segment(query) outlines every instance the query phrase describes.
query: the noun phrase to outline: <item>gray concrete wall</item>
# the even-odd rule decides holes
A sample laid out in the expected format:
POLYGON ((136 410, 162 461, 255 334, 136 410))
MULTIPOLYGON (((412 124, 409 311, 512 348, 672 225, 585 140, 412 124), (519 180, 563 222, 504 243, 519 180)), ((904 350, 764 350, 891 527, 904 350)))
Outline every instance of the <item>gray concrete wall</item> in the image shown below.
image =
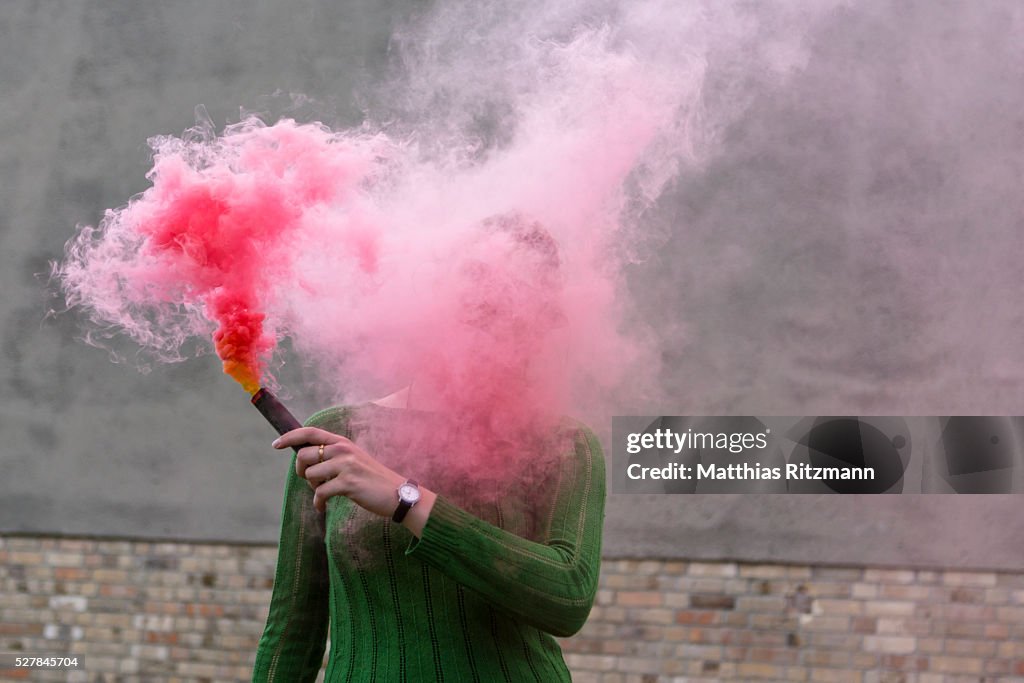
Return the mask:
MULTIPOLYGON (((0 372, 0 455, 5 473, 0 488, 0 527, 5 530, 201 538, 274 539, 286 460, 268 446, 275 435, 212 357, 140 374, 131 365, 111 364, 105 352, 80 343, 81 323, 73 314, 44 319, 47 310, 61 305, 44 293, 49 261, 58 259, 76 224, 97 224, 106 208, 118 206, 149 185, 144 176, 151 164, 146 138, 158 134, 179 134, 194 123, 194 107, 203 103, 219 126, 239 119, 239 106, 280 115, 290 104, 289 92, 317 95, 326 123, 348 126, 360 120, 351 91, 384 65, 392 23, 401 8, 389 2, 177 2, 173 3, 18 1, 0 6, 0 176, 0 334, 4 356, 0 372)), ((310 414, 317 405, 317 396, 294 400, 297 414, 310 414)))
MULTIPOLYGON (((959 21, 964 3, 866 3, 862 14, 838 15, 809 40, 819 58, 783 92, 763 94, 760 106, 725 137, 726 152, 699 177, 682 177, 654 219, 670 226, 685 220, 689 228, 666 241, 657 258, 634 267, 630 278, 641 296, 636 310, 665 335, 667 414, 1021 414, 1024 410, 1020 301, 1020 160, 1024 130, 1012 123, 1022 110, 1019 53, 1005 52, 1000 17, 1018 20, 1010 1, 992 4, 976 23, 959 21), (1003 104, 985 119, 969 111, 942 123, 927 144, 900 145, 937 100, 909 95, 901 101, 906 118, 893 117, 891 102, 856 110, 854 130, 828 118, 823 99, 848 108, 879 89, 900 95, 888 73, 924 74, 891 26, 914 26, 926 48, 948 25, 965 25, 965 44, 991 32, 990 54, 953 55, 964 95, 978 99, 963 83, 999 76, 980 104, 1003 104), (864 78, 840 88, 822 85, 840 64, 864 58, 864 78), (975 240, 971 217, 982 214, 986 231, 975 240), (685 320, 686 345, 668 336, 685 320), (856 47, 865 36, 887 52, 856 47), (697 257, 725 265, 702 271, 697 257), (901 237, 886 245, 881 225, 901 237), (858 215, 873 218, 861 236, 858 215), (899 254, 921 261, 905 269, 899 254), (787 148, 794 135, 810 142, 787 148), (671 293, 692 293, 683 303, 671 293)), ((193 123, 193 108, 202 102, 219 125, 237 119, 239 106, 281 114, 288 98, 273 93, 307 93, 325 122, 344 126, 360 120, 354 92, 384 72, 392 25, 408 18, 415 3, 312 1, 138 3, 107 0, 17 0, 0 4, 0 425, 0 531, 274 542, 287 457, 268 448, 273 434, 211 357, 141 373, 78 341, 79 321, 72 315, 45 317, 58 304, 45 294, 46 272, 79 222, 90 224, 146 186, 147 136, 180 132, 193 123)), ((609 499, 605 546, 608 555, 1015 568, 1024 564, 1024 516, 1015 496, 613 496, 609 499)), ((323 397, 305 393, 290 400, 297 415, 311 414, 323 397)), ((281 378, 287 387, 313 384, 296 371, 281 378)))

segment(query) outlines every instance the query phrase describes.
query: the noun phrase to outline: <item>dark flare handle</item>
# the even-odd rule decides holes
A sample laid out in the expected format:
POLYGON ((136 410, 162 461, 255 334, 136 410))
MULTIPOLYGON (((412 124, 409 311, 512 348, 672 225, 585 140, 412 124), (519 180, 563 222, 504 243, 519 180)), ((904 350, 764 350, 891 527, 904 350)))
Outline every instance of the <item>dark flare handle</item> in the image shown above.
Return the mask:
MULTIPOLYGON (((252 403, 280 435, 301 427, 302 425, 295 417, 273 393, 265 388, 260 388, 251 398, 252 403)), ((301 446, 293 448, 297 451, 301 446)))

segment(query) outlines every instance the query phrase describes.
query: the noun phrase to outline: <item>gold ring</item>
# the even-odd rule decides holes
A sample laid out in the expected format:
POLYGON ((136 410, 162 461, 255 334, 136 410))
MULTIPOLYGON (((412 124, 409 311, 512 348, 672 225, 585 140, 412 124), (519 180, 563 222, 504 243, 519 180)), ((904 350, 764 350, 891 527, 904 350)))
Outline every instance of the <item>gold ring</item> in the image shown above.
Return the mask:
POLYGON ((318 450, 319 462, 323 463, 324 459, 325 444, 320 444, 318 450))

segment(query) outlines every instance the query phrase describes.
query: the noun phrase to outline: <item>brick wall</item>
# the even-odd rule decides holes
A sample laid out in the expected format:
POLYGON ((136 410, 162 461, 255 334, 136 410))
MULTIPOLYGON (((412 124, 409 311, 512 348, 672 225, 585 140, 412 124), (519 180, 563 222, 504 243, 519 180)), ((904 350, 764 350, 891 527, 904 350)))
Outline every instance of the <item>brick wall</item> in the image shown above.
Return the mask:
MULTIPOLYGON (((577 683, 636 683, 736 681, 820 681, 842 683, 985 683, 997 681, 1024 683, 1024 573, 1010 573, 642 560, 605 560, 597 604, 583 633, 562 643, 577 683)), ((86 655, 87 672, 1 671, 0 680, 77 681, 246 681, 267 611, 276 552, 274 547, 0 536, 0 652, 86 655)))
POLYGON ((1005 573, 792 565, 614 560, 604 562, 598 603, 583 635, 563 644, 578 683, 651 683, 665 681, 707 682, 725 680, 760 681, 818 681, 836 683, 986 683, 990 681, 1024 682, 1024 573, 1005 573))
MULTIPOLYGON (((39 654, 73 653, 85 655, 88 674, 33 671, 32 681, 123 681, 248 680, 256 646, 266 618, 276 553, 274 547, 22 537, 0 538, 0 651, 39 654)), ((8 669, 0 673, 0 680, 17 680, 8 669)))

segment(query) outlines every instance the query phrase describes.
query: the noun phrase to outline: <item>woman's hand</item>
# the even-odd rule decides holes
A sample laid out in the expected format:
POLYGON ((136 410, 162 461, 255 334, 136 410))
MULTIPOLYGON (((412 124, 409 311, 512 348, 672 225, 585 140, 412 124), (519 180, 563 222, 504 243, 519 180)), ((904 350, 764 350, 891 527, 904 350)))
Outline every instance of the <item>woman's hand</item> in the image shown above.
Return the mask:
MULTIPOLYGON (((314 490, 314 507, 321 512, 325 511, 327 498, 342 494, 367 510, 381 516, 391 517, 398 505, 397 489, 407 479, 381 463, 352 441, 343 436, 314 427, 303 427, 284 434, 271 445, 275 448, 299 447, 296 456, 296 471, 298 476, 306 479, 314 490)), ((404 525, 419 537, 436 495, 421 487, 421 500, 409 512, 403 521, 404 525)))

